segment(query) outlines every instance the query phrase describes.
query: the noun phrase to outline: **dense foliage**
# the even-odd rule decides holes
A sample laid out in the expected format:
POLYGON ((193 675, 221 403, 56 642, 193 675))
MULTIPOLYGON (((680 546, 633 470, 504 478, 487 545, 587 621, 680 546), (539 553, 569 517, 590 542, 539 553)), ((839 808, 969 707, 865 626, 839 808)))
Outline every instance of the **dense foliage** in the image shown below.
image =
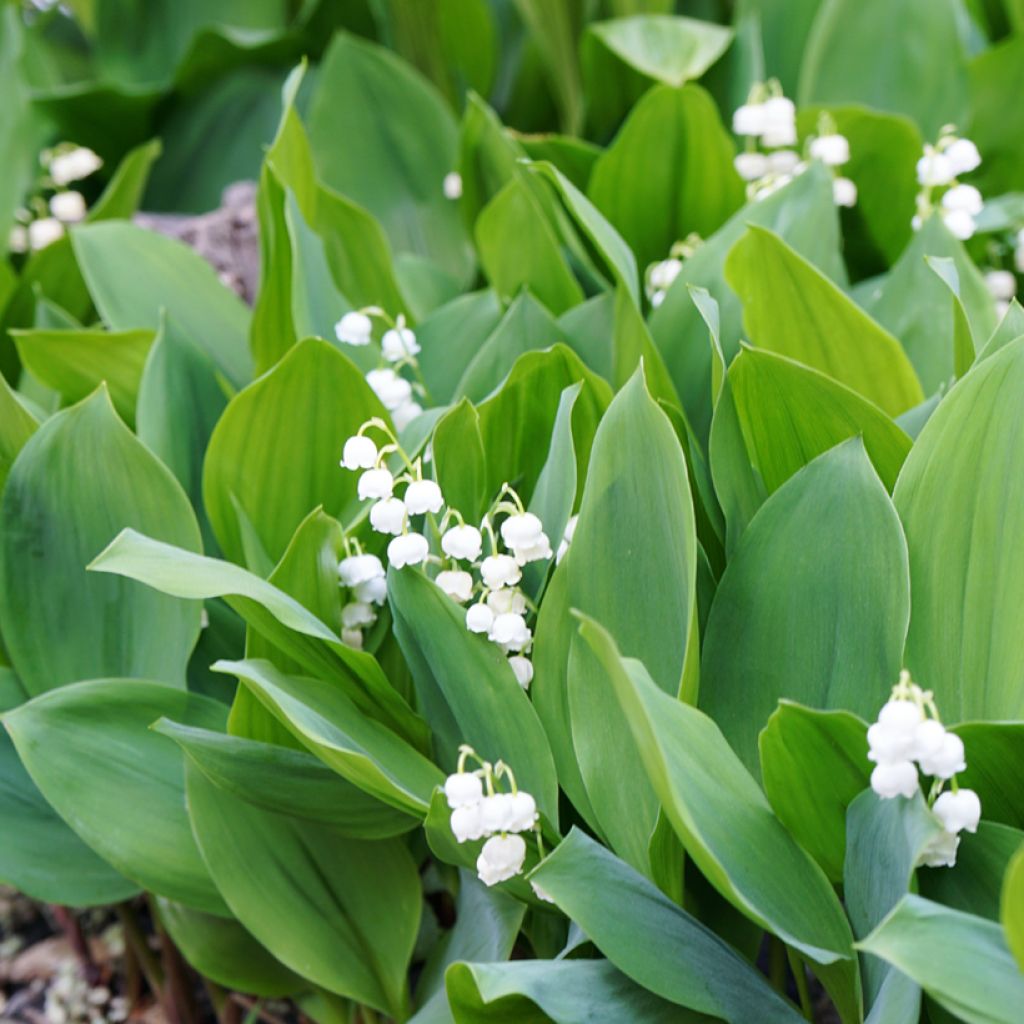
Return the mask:
POLYGON ((288 996, 314 1021, 796 1022, 830 1001, 842 1023, 1019 1022, 1024 997, 1024 311, 1014 298, 1024 257, 1024 6, 1017 0, 304 0, 72 0, 60 6, 0 5, 0 488, 0 879, 41 901, 78 907, 148 901, 166 939, 213 985, 262 997, 288 996), (205 212, 231 181, 255 180, 262 279, 251 309, 185 245, 131 223, 135 210, 205 212))

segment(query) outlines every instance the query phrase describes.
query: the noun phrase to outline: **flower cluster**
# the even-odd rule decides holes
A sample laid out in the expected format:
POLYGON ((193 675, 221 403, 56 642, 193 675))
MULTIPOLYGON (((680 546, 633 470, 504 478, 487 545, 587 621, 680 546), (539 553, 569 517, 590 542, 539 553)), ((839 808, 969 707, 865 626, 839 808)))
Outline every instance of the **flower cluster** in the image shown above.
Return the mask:
POLYGON ((978 189, 971 185, 959 182, 959 177, 976 169, 982 163, 976 145, 966 138, 958 137, 953 126, 945 126, 936 145, 926 145, 923 154, 916 164, 917 181, 921 187, 916 200, 916 212, 912 222, 914 229, 918 230, 930 214, 937 208, 949 232, 962 241, 972 237, 976 229, 975 217, 982 211, 983 199, 978 189))
POLYGON ((377 619, 376 608, 384 604, 387 595, 385 570, 379 558, 372 554, 364 553, 358 543, 346 539, 346 556, 338 563, 339 584, 349 590, 349 599, 342 609, 342 639, 348 646, 358 649, 363 647, 364 630, 374 624, 377 619))
POLYGON ((904 671, 875 722, 868 728, 869 757, 876 765, 871 774, 871 787, 882 798, 913 797, 919 789, 919 772, 932 777, 933 783, 928 801, 943 826, 943 832, 922 852, 921 863, 933 867, 954 865, 962 830, 976 832, 981 812, 980 800, 973 790, 958 788, 956 774, 966 769, 964 745, 958 736, 946 730, 940 721, 932 694, 912 682, 908 672, 904 671), (948 780, 952 788, 943 792, 943 786, 948 780))
MULTIPOLYGON (((444 788, 448 805, 451 810, 450 827, 458 843, 486 839, 476 863, 479 879, 489 887, 512 878, 521 872, 526 856, 526 843, 521 833, 534 832, 542 855, 539 820, 535 799, 530 794, 518 789, 512 770, 501 761, 494 765, 481 759, 470 746, 462 745, 456 773, 447 777, 444 788), (480 766, 476 770, 466 771, 466 762, 471 759, 480 766), (503 779, 507 779, 510 792, 502 792, 497 789, 503 779)), ((542 899, 550 901, 546 893, 534 886, 535 893, 542 899)))
POLYGON ((62 143, 59 147, 42 151, 39 158, 44 172, 37 184, 37 191, 17 213, 15 223, 11 229, 8 242, 10 251, 16 253, 39 250, 60 239, 64 234, 66 224, 76 223, 85 217, 87 210, 85 199, 81 193, 67 188, 70 183, 87 178, 102 166, 102 160, 91 149, 62 143))
POLYGON ((396 428, 400 431, 424 411, 417 398, 426 395, 416 358, 421 350, 415 334, 407 325, 401 313, 393 322, 379 307, 367 307, 361 310, 345 313, 335 326, 335 333, 340 342, 356 347, 365 347, 373 344, 374 318, 382 320, 387 327, 379 340, 381 365, 366 373, 366 381, 388 411, 396 428), (416 383, 412 382, 402 375, 403 368, 408 368, 416 378, 416 383))
POLYGON ((649 264, 645 274, 645 292, 653 308, 658 307, 683 268, 683 261, 692 257, 702 241, 699 235, 691 233, 686 239, 673 244, 667 259, 649 264))
MULTIPOLYGON (((431 563, 439 566, 434 581, 457 604, 469 604, 465 619, 468 630, 484 635, 502 649, 519 684, 525 689, 533 679, 533 667, 528 657, 534 637, 526 620, 531 604, 519 585, 525 564, 553 558, 553 551, 540 519, 525 509, 519 495, 506 483, 478 527, 465 522, 459 510, 447 506, 438 483, 423 477, 422 459, 411 460, 383 420, 371 419, 344 443, 341 466, 360 473, 357 488, 359 500, 372 502, 368 519, 374 531, 392 536, 387 549, 388 562, 396 568, 431 563), (411 517, 422 515, 441 516, 436 525, 440 540, 440 554, 432 553, 426 534, 410 529, 411 517), (405 470, 397 476, 387 467, 389 456, 399 459, 405 470), (382 433, 386 443, 379 447, 370 432, 382 433), (484 556, 485 536, 490 554, 484 556), (401 497, 395 490, 404 485, 401 497)), ((385 590, 383 565, 374 557, 359 552, 341 563, 352 568, 341 580, 350 587, 366 586, 368 597, 355 590, 354 601, 345 608, 344 628, 355 631, 375 621, 372 604, 384 602, 385 590)), ((357 646, 355 633, 345 640, 357 646)))

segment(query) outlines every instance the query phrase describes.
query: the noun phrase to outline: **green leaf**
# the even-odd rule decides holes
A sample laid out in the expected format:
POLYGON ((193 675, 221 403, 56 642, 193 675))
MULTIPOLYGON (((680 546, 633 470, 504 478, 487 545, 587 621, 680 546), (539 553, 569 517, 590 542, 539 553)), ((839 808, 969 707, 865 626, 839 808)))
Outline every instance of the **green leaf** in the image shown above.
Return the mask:
POLYGON ((986 819, 1024 829, 1024 722, 968 722, 958 726, 954 730, 964 742, 968 761, 967 770, 957 776, 960 784, 976 791, 981 799, 986 819))
POLYGON ((1004 877, 1001 904, 1001 919, 1006 936, 1006 940, 1021 971, 1024 972, 1024 846, 1022 846, 1013 858, 1004 877))
POLYGON ((3 489, 15 458, 38 427, 38 423, 34 415, 30 412, 19 394, 13 390, 4 378, 0 374, 0 494, 3 489))
POLYGON ((817 966, 816 972, 847 1022, 860 1018, 860 992, 848 921, 824 873, 783 827, 760 790, 713 721, 701 712, 659 690, 641 663, 620 657, 610 636, 592 620, 585 620, 579 631, 606 667, 652 784, 667 817, 691 857, 708 881, 746 916, 801 952, 817 966), (794 902, 791 891, 798 885, 802 899, 794 902), (626 671, 613 670, 618 662, 626 671))
POLYGON ((1024 383, 1024 340, 1017 340, 984 361, 958 382, 929 419, 905 464, 893 496, 907 537, 914 600, 905 655, 907 667, 932 690, 945 719, 953 721, 975 718, 1012 719, 1024 717, 1024 695, 1018 682, 1024 669, 1024 653, 1016 639, 1018 624, 1013 609, 1024 596, 1024 565, 1018 565, 1020 521, 1021 451, 1015 440, 1020 409, 1019 397, 1024 383))
POLYGON ((102 679, 68 685, 41 695, 4 715, 4 723, 27 770, 47 800, 84 841, 121 873, 149 890, 217 915, 225 914, 225 906, 199 855, 185 809, 181 752, 169 739, 149 730, 150 723, 164 715, 214 730, 223 727, 226 710, 217 702, 155 682, 132 679, 102 679))
POLYGON ((427 728, 395 691, 373 656, 344 645, 340 638, 298 602, 268 582, 234 564, 193 554, 127 530, 123 531, 91 564, 89 569, 135 579, 168 594, 205 600, 221 596, 244 620, 286 654, 348 698, 365 715, 383 722, 419 747, 426 743, 427 728))
POLYGON ((890 493, 912 444, 909 437, 876 405, 822 373, 767 350, 744 348, 729 368, 729 379, 743 437, 751 461, 770 494, 814 458, 848 438, 860 435, 873 466, 890 493))
POLYGON ((218 788, 193 764, 186 763, 186 783, 189 812, 202 854, 227 902, 245 928, 282 963, 318 985, 403 1019, 408 1003, 406 976, 420 918, 421 892, 415 863, 399 840, 371 842, 347 838, 328 825, 295 819, 256 808, 218 788))
POLYGON ((743 184, 733 167, 734 148, 711 97, 696 84, 677 88, 663 84, 650 90, 637 104, 607 150, 595 164, 588 191, 589 197, 628 243, 641 266, 667 258, 672 244, 693 232, 707 238, 744 202, 743 184))
POLYGON ((871 720, 899 673, 910 608, 906 547, 895 511, 858 438, 852 439, 812 461, 765 502, 740 540, 720 582, 706 628, 703 648, 701 706, 713 717, 748 770, 757 771, 757 734, 782 697, 814 707, 847 709, 871 720))
POLYGON ((948 288, 952 307, 953 331, 953 351, 954 375, 958 378, 964 375, 970 368, 975 359, 976 347, 963 303, 960 297, 959 279, 954 260, 950 258, 928 256, 926 261, 929 267, 943 282, 948 288))
POLYGON ((725 268, 728 281, 743 301, 744 324, 753 343, 820 370, 873 402, 892 416, 922 402, 924 395, 913 368, 898 341, 862 311, 837 286, 774 233, 752 224, 748 232, 731 250, 725 268))
POLYGON ((104 381, 109 389, 111 401, 119 415, 130 425, 134 425, 136 399, 146 359, 154 340, 154 333, 150 330, 109 331, 89 329, 85 330, 12 330, 22 365, 44 384, 59 392, 70 404, 86 398, 104 381))
POLYGON ((455 204, 443 196, 443 177, 455 166, 457 138, 454 119, 437 91, 413 69, 384 48, 343 32, 335 35, 319 67, 316 90, 310 102, 309 135, 317 165, 326 184, 367 209, 382 223, 395 250, 427 256, 462 281, 472 269, 471 255, 455 204), (359 146, 337 145, 338 139, 359 139, 359 146))
POLYGON ((866 727, 863 721, 846 711, 819 711, 782 699, 758 738, 762 784, 775 813, 789 831, 814 858, 833 882, 842 882, 846 842, 847 809, 852 800, 868 786, 871 766, 867 759, 866 727))
POLYGON ((898 31, 895 22, 896 13, 885 0, 831 0, 822 5, 807 40, 797 94, 797 104, 824 103, 857 103, 867 107, 906 114, 917 122, 926 138, 934 138, 945 123, 963 124, 966 115, 967 81, 966 57, 959 30, 957 5, 949 0, 909 0, 900 6, 898 31))
POLYGON ((316 758, 302 751, 160 719, 152 728, 176 741, 208 778, 222 790, 265 810, 334 826, 342 834, 356 838, 372 839, 387 838, 410 831, 417 822, 414 818, 368 795, 366 791, 347 781, 316 758))
POLYGON ((195 252, 178 241, 142 229, 128 223, 111 221, 77 227, 72 233, 73 249, 90 293, 105 324, 113 330, 159 329, 162 309, 187 338, 204 351, 234 388, 242 386, 251 377, 251 360, 248 344, 248 312, 238 297, 218 281, 213 268, 195 252))
POLYGON ((718 936, 667 898, 647 880, 576 828, 533 873, 530 879, 541 886, 620 971, 647 990, 664 999, 736 1024, 757 1019, 765 1024, 794 1024, 801 1019, 796 1011, 769 987, 767 981, 718 936))
POLYGON ((357 476, 338 466, 342 443, 371 417, 387 415, 357 367, 335 347, 322 340, 310 338, 293 347, 269 372, 234 397, 223 413, 210 439, 203 472, 203 490, 206 509, 222 550, 231 560, 244 562, 244 549, 233 498, 241 506, 271 560, 278 561, 300 522, 318 505, 338 517, 355 498, 357 476))
POLYGON ((557 778, 547 738, 527 695, 519 685, 502 652, 486 639, 466 630, 464 609, 416 569, 389 570, 388 594, 395 620, 396 637, 410 665, 416 685, 418 701, 435 730, 437 760, 443 767, 454 767, 460 743, 469 743, 480 756, 494 763, 500 758, 512 767, 519 786, 535 797, 539 810, 552 822, 557 822, 557 778))
POLYGON ((301 977, 282 965, 235 920, 212 915, 158 896, 156 902, 160 922, 186 960, 205 977, 225 987, 267 997, 281 997, 306 988, 307 984, 301 977))
POLYGON ((1006 98, 1017 94, 1024 81, 1024 42, 1019 34, 1024 22, 1018 22, 1015 34, 999 41, 973 58, 968 66, 971 117, 966 126, 968 137, 975 141, 984 155, 984 162, 972 178, 987 195, 995 195, 1024 188, 1024 177, 1021 173, 1021 143, 1022 113, 1016 105, 1007 103, 1006 98))
POLYGON ((455 963, 447 971, 446 983, 454 1020, 459 1024, 574 1024, 582 1020, 598 1024, 615 1024, 627 1020, 636 1024, 695 1024, 712 1019, 701 1014, 680 1012, 679 1007, 665 1002, 632 982, 605 960, 520 960, 509 963, 455 963))
POLYGON ((1009 343, 1019 337, 1024 336, 1024 308, 1015 298, 1010 301, 1008 309, 996 328, 983 346, 978 357, 978 361, 983 360, 1009 343))
POLYGON ((480 419, 476 409, 464 398, 439 420, 433 434, 432 447, 436 480, 441 488, 448 506, 457 510, 471 523, 479 522, 484 513, 490 494, 488 490, 487 465, 480 428, 480 419))
POLYGON ((974 1024, 1014 1024, 1019 1018, 1020 1007, 1024 1001, 1024 978, 1008 948, 1001 927, 976 916, 946 908, 914 895, 907 895, 868 937, 858 944, 858 948, 884 959, 916 981, 928 995, 959 1020, 974 1024))
POLYGON ((77 679, 111 675, 135 675, 184 686, 186 664, 199 632, 200 605, 169 599, 132 583, 87 576, 85 566, 124 526, 135 527, 189 550, 199 550, 200 536, 189 502, 169 472, 122 424, 102 388, 87 400, 50 418, 25 444, 10 471, 0 508, 0 580, 0 624, 11 660, 27 692, 32 695, 77 679))

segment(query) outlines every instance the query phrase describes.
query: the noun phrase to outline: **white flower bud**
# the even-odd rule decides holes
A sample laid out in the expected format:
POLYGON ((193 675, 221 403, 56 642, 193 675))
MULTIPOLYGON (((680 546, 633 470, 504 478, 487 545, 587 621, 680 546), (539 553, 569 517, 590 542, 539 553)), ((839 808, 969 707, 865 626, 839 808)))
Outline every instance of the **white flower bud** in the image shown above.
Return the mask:
POLYGON ((408 486, 404 495, 404 501, 410 514, 431 513, 436 513, 440 511, 444 503, 442 493, 437 483, 431 480, 426 479, 411 482, 408 486))
POLYGON ((481 778, 472 772, 458 772, 447 776, 444 786, 444 790, 449 807, 453 809, 478 803, 483 799, 483 790, 481 778))
POLYGON ((354 588, 354 594, 358 601, 371 604, 382 605, 387 599, 387 587, 386 578, 382 576, 357 584, 354 588))
POLYGON ((734 112, 732 122, 733 133, 744 136, 760 136, 766 129, 768 124, 764 104, 744 104, 734 112))
POLYGON ((401 431, 420 415, 422 414, 423 410, 422 406, 418 403, 410 400, 401 404, 397 409, 392 410, 391 415, 396 430, 401 431))
POLYGON ((929 147, 917 162, 916 169, 918 183, 926 187, 931 187, 948 185, 956 177, 956 172, 951 161, 946 154, 939 153, 929 147))
POLYGON ((485 833, 483 828, 480 802, 460 806, 453 810, 450 819, 450 827, 458 842, 474 841, 483 837, 485 833))
POLYGON ((833 201, 836 205, 841 207, 850 208, 856 205, 858 195, 857 186, 851 179, 844 177, 839 177, 833 180, 833 201))
POLYGON ((982 212, 983 205, 983 199, 979 190, 972 185, 960 184, 952 187, 942 196, 941 202, 944 209, 952 211, 957 210, 963 210, 975 217, 982 212))
POLYGON ((482 562, 480 568, 481 575, 486 587, 491 590, 496 590, 506 586, 513 586, 521 580, 521 570, 514 557, 504 554, 487 556, 482 562))
POLYGON ((526 602, 525 595, 516 588, 507 588, 490 592, 487 597, 487 604, 495 614, 509 613, 524 614, 526 609, 526 602))
POLYGON ((978 167, 982 161, 978 150, 974 143, 967 139, 960 138, 949 145, 944 154, 952 166, 954 177, 969 173, 978 167))
POLYGON ((976 226, 973 216, 965 210, 950 210, 942 209, 942 215, 943 221, 946 227, 953 236, 961 241, 965 241, 972 237, 976 230, 976 226))
POLYGON ((360 476, 357 489, 359 500, 378 499, 386 499, 392 496, 394 480, 392 475, 388 469, 382 467, 367 470, 360 476))
POLYGON ((57 193, 50 198, 49 205, 50 211, 54 217, 65 223, 76 223, 85 217, 87 210, 86 202, 82 194, 76 191, 67 191, 57 193))
POLYGON ((48 217, 32 221, 28 227, 28 236, 30 247, 34 250, 41 250, 64 236, 64 228, 60 221, 52 217, 48 217))
POLYGON ((381 339, 383 357, 390 362, 396 362, 405 358, 417 355, 421 350, 414 332, 410 329, 402 327, 387 330, 381 339))
POLYGON ((395 411, 412 399, 412 388, 410 383, 390 368, 380 368, 369 371, 366 375, 366 381, 388 411, 395 411))
POLYGON ((352 602, 345 605, 342 610, 342 623, 344 628, 349 629, 372 625, 376 620, 376 614, 370 605, 362 602, 352 602))
POLYGON ((362 554, 347 557, 340 562, 338 568, 339 577, 344 586, 355 587, 367 582, 383 578, 385 573, 382 563, 377 556, 370 554, 362 554))
POLYGON ((372 322, 369 316, 360 312, 353 311, 344 314, 335 326, 335 333, 338 340, 343 343, 358 347, 362 347, 370 344, 372 336, 372 322))
POLYGON ((911 731, 924 720, 924 714, 920 706, 914 701, 909 700, 891 699, 881 708, 878 717, 878 722, 886 726, 911 731))
POLYGON ((341 635, 342 641, 346 646, 360 651, 363 647, 363 632, 359 629, 343 629, 341 635))
POLYGON ((481 818, 484 832, 488 834, 509 831, 513 820, 514 812, 513 798, 510 794, 502 793, 497 793, 483 798, 481 805, 481 818))
POLYGON ((463 183, 461 175, 456 171, 451 171, 445 175, 442 185, 442 190, 445 198, 453 201, 461 198, 463 191, 463 183))
POLYGON ((949 779, 959 772, 964 771, 966 767, 963 742, 957 734, 946 732, 941 747, 934 753, 926 757, 921 758, 919 762, 921 769, 925 774, 942 779, 949 779))
POLYGON ((376 532, 397 535, 401 533, 404 527, 406 519, 406 507, 400 499, 393 497, 376 502, 370 509, 369 518, 372 527, 376 532))
POLYGON ((471 606, 466 613, 466 626, 472 633, 489 633, 494 619, 494 613, 486 604, 478 603, 471 606))
POLYGON ((347 439, 344 446, 341 462, 342 467, 350 470, 365 469, 370 469, 375 466, 378 458, 378 450, 373 440, 366 436, 356 435, 347 439))
POLYGON ((1015 296, 1017 289, 1017 281, 1015 276, 1012 272, 1005 270, 992 270, 985 274, 985 282, 988 289, 993 298, 1000 301, 1008 302, 1015 296))
POLYGON ((389 543, 387 551, 389 562, 395 569, 400 569, 408 565, 418 565, 425 561, 429 553, 429 544, 425 537, 416 533, 409 533, 394 537, 389 543))
POLYGON ((489 887, 516 876, 521 870, 525 859, 526 845, 521 836, 514 835, 494 836, 485 843, 479 856, 476 865, 479 878, 489 887))
POLYGON ((765 176, 771 167, 767 156, 758 152, 740 152, 734 159, 734 166, 739 176, 745 181, 753 181, 765 176))
POLYGON ((981 804, 977 793, 969 789, 960 789, 956 791, 946 791, 940 794, 931 810, 939 818, 947 832, 956 833, 965 830, 971 833, 976 833, 981 814, 981 804))
POLYGON ((932 867, 953 867, 956 862, 956 856, 960 840, 957 834, 946 831, 942 831, 930 840, 919 857, 917 864, 932 867))
POLYGON ((872 772, 870 781, 872 789, 882 798, 893 798, 899 795, 910 798, 918 791, 919 779, 917 769, 910 760, 878 764, 872 772))
POLYGON ((538 819, 538 814, 535 799, 529 794, 521 790, 511 795, 511 799, 507 831, 521 832, 531 830, 538 819))
POLYGON ((446 531, 442 538, 441 543, 442 550, 452 558, 470 560, 478 559, 482 549, 482 536, 478 529, 470 525, 457 525, 446 531))
POLYGON ((88 177, 102 166, 103 161, 95 152, 85 147, 78 147, 70 151, 54 157, 49 166, 49 172, 51 177, 57 185, 66 185, 71 182, 81 180, 88 177))
POLYGON ((435 582, 445 593, 459 603, 463 604, 471 599, 473 590, 473 578, 470 573, 459 570, 445 570, 438 573, 435 582))
POLYGON ((648 281, 651 288, 660 291, 666 291, 674 282, 683 268, 683 264, 681 260, 674 258, 669 258, 652 265, 648 273, 648 281))
POLYGON ((519 684, 524 690, 528 690, 533 678, 534 672, 533 664, 527 657, 520 655, 513 655, 508 658, 508 662, 519 684))
POLYGON ((831 134, 818 137, 811 142, 809 150, 812 158, 817 159, 829 166, 839 166, 848 162, 850 158, 850 150, 848 140, 842 134, 831 134))
POLYGON ((495 616, 488 634, 488 639, 498 644, 507 651, 519 652, 528 647, 532 641, 532 635, 522 615, 511 613, 503 613, 495 616))
POLYGON ((908 756, 915 760, 921 761, 937 754, 941 750, 947 732, 940 722, 933 719, 926 719, 918 724, 914 729, 912 735, 913 740, 908 756))

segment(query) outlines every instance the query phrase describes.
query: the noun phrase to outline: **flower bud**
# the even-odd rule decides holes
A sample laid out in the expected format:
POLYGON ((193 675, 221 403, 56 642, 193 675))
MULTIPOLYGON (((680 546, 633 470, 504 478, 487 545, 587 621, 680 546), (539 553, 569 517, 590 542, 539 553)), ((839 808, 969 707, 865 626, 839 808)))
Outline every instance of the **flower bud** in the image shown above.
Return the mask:
POLYGON ((363 647, 363 634, 361 630, 357 629, 343 629, 341 635, 342 641, 346 646, 360 651, 363 647))
POLYGON ((981 158, 978 150, 974 143, 967 139, 956 139, 943 153, 953 169, 953 175, 957 176, 968 173, 980 166, 981 158))
POLYGON ((766 129, 768 122, 763 104, 744 104, 734 111, 732 122, 732 129, 735 134, 743 136, 760 136, 766 129))
POLYGON ((878 722, 883 725, 912 731, 924 718, 924 713, 920 707, 915 701, 895 699, 890 699, 881 709, 878 716, 878 722))
POLYGON ((388 545, 387 553, 390 564, 397 570, 409 565, 421 564, 427 557, 429 553, 429 544, 425 537, 416 533, 408 533, 403 535, 396 536, 388 545))
POLYGON ((34 250, 43 249, 64 236, 64 228, 60 221, 53 217, 48 217, 32 221, 28 227, 29 246, 34 250))
POLYGON ((51 214, 63 223, 75 223, 82 220, 86 216, 87 209, 84 197, 78 191, 67 191, 58 193, 51 197, 49 204, 51 214))
POLYGON ((372 327, 372 321, 368 316, 360 312, 353 311, 343 315, 335 326, 335 333, 338 340, 342 343, 360 347, 368 345, 371 341, 372 327))
POLYGON ((414 332, 406 327, 387 330, 382 338, 382 352, 386 360, 390 362, 396 362, 408 357, 414 356, 421 351, 414 332))
POLYGON ((369 437, 357 435, 347 439, 344 446, 341 464, 344 468, 351 470, 364 469, 371 469, 376 465, 378 454, 377 446, 369 437))
POLYGON ((857 186, 851 179, 844 177, 839 177, 833 180, 833 202, 838 206, 846 208, 851 208, 856 205, 858 195, 857 186))
POLYGON ((520 655, 513 655, 508 658, 508 662, 519 684, 524 690, 528 690, 534 675, 534 669, 532 663, 527 657, 520 655))
POLYGON ((980 214, 983 207, 983 199, 978 189, 971 185, 961 184, 951 187, 942 197, 941 204, 944 209, 952 211, 962 210, 973 216, 980 214))
POLYGON ((447 777, 444 786, 444 791, 449 807, 453 809, 464 806, 479 803, 483 798, 483 790, 481 778, 472 772, 456 772, 447 777))
POLYGON ((850 150, 848 140, 842 134, 833 134, 817 137, 811 142, 809 150, 812 157, 821 161, 829 166, 839 166, 848 162, 850 158, 850 150))
POLYGON ((471 606, 466 612, 466 626, 472 633, 488 633, 494 620, 494 613, 486 604, 478 603, 471 606))
POLYGON ((409 484, 404 495, 404 500, 407 508, 411 514, 436 513, 440 511, 444 504, 442 493, 437 483, 431 480, 417 480, 409 484))

